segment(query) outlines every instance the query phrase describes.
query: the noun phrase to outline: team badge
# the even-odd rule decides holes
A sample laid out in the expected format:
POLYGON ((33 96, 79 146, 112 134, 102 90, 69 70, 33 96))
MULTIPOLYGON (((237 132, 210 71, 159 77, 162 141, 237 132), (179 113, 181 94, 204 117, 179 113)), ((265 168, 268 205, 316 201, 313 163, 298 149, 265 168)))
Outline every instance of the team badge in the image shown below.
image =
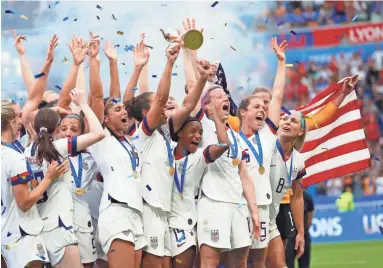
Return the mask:
POLYGON ((44 256, 45 255, 45 251, 42 245, 43 244, 37 244, 37 249, 38 253, 40 256, 44 256))
POLYGON ((89 168, 89 166, 87 161, 83 160, 83 168, 86 172, 89 168))
POLYGON ((157 236, 152 236, 154 237, 150 237, 150 243, 152 248, 155 249, 158 247, 158 241, 157 236))
POLYGON ((211 230, 211 239, 213 242, 217 242, 219 239, 219 231, 217 230, 211 230))

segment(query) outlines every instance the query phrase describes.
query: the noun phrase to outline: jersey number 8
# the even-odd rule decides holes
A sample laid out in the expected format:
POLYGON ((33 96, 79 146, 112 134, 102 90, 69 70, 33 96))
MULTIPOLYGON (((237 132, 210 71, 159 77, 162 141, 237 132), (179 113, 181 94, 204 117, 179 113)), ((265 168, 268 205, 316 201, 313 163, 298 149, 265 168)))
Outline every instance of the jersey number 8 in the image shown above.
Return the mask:
POLYGON ((282 192, 285 181, 285 180, 284 178, 280 178, 278 185, 276 189, 277 194, 278 193, 281 193, 282 192))

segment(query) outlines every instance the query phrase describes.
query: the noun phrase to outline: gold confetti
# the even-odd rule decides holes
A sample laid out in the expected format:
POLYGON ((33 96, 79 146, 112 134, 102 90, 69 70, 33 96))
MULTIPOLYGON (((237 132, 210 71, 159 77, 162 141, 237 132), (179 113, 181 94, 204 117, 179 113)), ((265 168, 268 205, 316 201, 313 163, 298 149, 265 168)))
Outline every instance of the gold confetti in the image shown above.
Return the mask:
POLYGON ((125 33, 121 31, 117 31, 117 34, 122 35, 125 33))
POLYGON ((176 262, 180 264, 182 264, 182 260, 178 259, 176 259, 176 262))
POLYGON ((262 31, 266 30, 267 29, 266 25, 261 25, 263 26, 258 26, 257 30, 262 31))
POLYGON ((24 15, 21 15, 20 17, 25 20, 28 20, 28 17, 24 15))
POLYGON ((317 123, 315 119, 310 115, 304 115, 305 120, 306 119, 310 119, 314 121, 314 124, 317 130, 319 128, 317 123))
POLYGON ((293 64, 285 64, 285 67, 293 67, 293 64))
POLYGON ((70 60, 67 58, 65 56, 62 62, 68 62, 70 60))

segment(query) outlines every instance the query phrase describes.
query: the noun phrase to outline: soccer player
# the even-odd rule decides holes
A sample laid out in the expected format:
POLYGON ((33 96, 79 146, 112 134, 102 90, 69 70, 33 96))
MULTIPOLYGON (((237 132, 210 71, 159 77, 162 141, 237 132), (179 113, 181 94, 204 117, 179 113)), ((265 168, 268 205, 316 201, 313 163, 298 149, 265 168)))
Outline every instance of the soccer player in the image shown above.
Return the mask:
POLYGON ((42 235, 43 223, 35 205, 39 200, 42 195, 56 178, 68 171, 68 163, 66 162, 60 165, 56 162, 53 162, 48 169, 45 177, 38 187, 31 189, 31 181, 34 177, 30 167, 27 163, 25 157, 20 150, 11 143, 17 138, 21 125, 20 119, 14 111, 10 102, 1 102, 1 174, 2 242, 1 253, 9 267, 41 267, 42 263, 49 262, 46 246, 42 235))
POLYGON ((171 267, 171 247, 168 220, 168 214, 171 208, 171 194, 173 185, 174 165, 174 157, 172 151, 171 141, 161 128, 166 124, 167 120, 164 113, 169 94, 172 70, 179 53, 179 44, 169 48, 166 53, 167 61, 164 72, 159 83, 157 93, 146 92, 131 100, 129 110, 129 114, 133 116, 140 124, 136 132, 137 137, 133 142, 137 147, 141 155, 142 167, 141 171, 144 206, 143 216, 145 234, 148 244, 144 249, 143 260, 143 267, 171 267))

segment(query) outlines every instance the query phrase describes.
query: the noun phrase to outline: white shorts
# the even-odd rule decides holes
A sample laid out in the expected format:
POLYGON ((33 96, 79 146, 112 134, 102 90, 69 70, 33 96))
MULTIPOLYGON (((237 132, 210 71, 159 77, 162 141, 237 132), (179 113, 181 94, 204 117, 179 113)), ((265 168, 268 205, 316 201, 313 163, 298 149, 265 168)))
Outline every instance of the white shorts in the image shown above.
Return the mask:
POLYGON ((197 247, 197 235, 196 228, 186 230, 178 229, 170 227, 169 229, 170 233, 171 245, 171 251, 172 257, 179 255, 184 252, 188 249, 193 246, 197 247))
POLYGON ((165 256, 172 256, 171 249, 171 244, 169 230, 167 213, 161 209, 153 207, 146 203, 144 203, 144 212, 143 216, 144 222, 145 237, 149 244, 144 248, 144 251, 154 255, 162 257, 165 256))
POLYGON ((205 196, 203 196, 198 203, 198 223, 197 228, 199 248, 204 244, 224 250, 230 250, 238 248, 246 247, 251 245, 250 220, 247 205, 221 202, 212 200, 205 196))
POLYGON ((276 237, 280 236, 280 233, 277 226, 276 221, 275 219, 274 221, 270 222, 269 241, 270 239, 270 241, 276 237))
POLYGON ((43 239, 42 234, 34 236, 35 235, 28 235, 20 238, 17 242, 6 245, 1 245, 1 251, 8 268, 23 268, 27 266, 27 264, 33 261, 49 262, 46 246, 43 239))
POLYGON ((85 264, 94 262, 97 260, 98 256, 95 244, 94 232, 88 233, 90 232, 83 232, 75 231, 75 235, 78 241, 78 245, 80 254, 81 262, 85 264))
POLYGON ((146 242, 143 231, 142 217, 140 212, 129 207, 128 205, 112 203, 112 204, 100 213, 98 222, 99 240, 103 251, 106 255, 108 253, 111 245, 114 240, 118 239, 131 242, 135 245, 135 250, 138 250, 142 248, 146 245, 146 242))
MULTIPOLYGON (((266 248, 268 247, 269 239, 269 230, 270 224, 269 226, 270 221, 269 214, 269 206, 267 205, 262 205, 258 206, 258 207, 260 226, 260 234, 259 238, 255 239, 256 238, 253 239, 251 249, 261 249, 266 248)), ((252 221, 250 221, 251 230, 253 230, 252 221)))
POLYGON ((54 266, 60 262, 64 255, 65 247, 72 245, 77 245, 78 242, 74 234, 73 230, 67 230, 63 227, 58 227, 50 231, 44 231, 42 232, 44 240, 45 241, 47 250, 51 265, 54 266))
POLYGON ((94 232, 95 244, 98 257, 98 259, 101 259, 107 261, 107 257, 103 250, 102 249, 101 242, 100 244, 99 238, 98 221, 96 219, 92 218, 92 223, 94 228, 94 232))

